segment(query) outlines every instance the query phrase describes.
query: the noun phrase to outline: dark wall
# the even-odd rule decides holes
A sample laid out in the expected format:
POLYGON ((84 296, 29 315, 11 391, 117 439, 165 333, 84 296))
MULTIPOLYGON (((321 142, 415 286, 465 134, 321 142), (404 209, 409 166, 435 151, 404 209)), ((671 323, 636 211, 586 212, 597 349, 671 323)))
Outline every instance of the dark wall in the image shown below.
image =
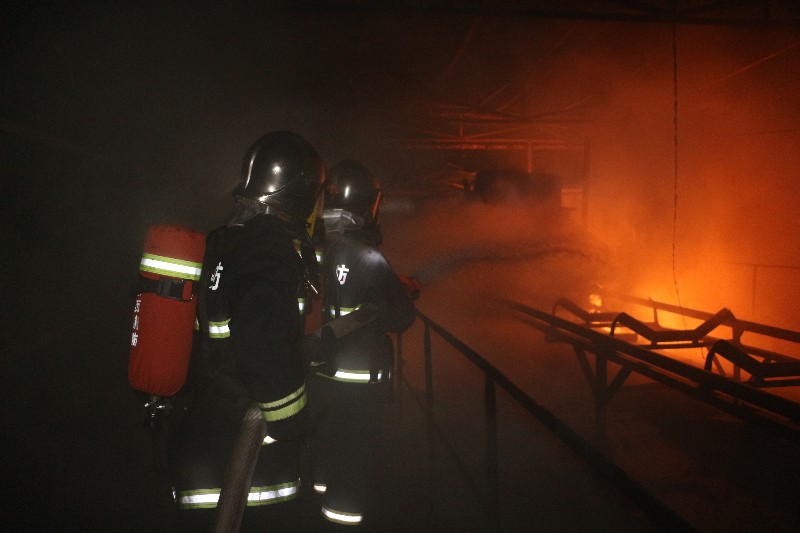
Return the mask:
POLYGON ((7 201, 2 212, 3 288, 2 322, 12 327, 2 327, 2 352, 0 378, 5 395, 2 410, 6 456, 2 473, 9 491, 2 512, 2 523, 21 527, 17 530, 108 531, 144 531, 163 521, 167 510, 166 490, 152 466, 147 432, 143 428, 142 402, 134 396, 127 382, 127 351, 133 300, 130 289, 135 278, 143 239, 140 212, 149 193, 146 178, 132 175, 112 162, 101 160, 73 149, 5 133, 1 136, 1 172, 7 201))

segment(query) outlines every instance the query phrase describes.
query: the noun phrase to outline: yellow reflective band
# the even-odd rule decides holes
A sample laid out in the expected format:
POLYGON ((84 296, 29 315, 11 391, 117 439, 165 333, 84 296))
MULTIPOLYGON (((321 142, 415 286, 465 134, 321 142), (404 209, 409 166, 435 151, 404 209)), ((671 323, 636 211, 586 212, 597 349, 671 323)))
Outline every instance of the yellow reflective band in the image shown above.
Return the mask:
POLYGON ((202 267, 202 263, 194 262, 152 254, 144 253, 140 265, 140 270, 168 276, 176 276, 185 279, 196 281, 200 279, 202 267))
POLYGON ((217 322, 209 321, 208 329, 210 338, 225 338, 230 337, 230 332, 229 325, 230 319, 227 319, 221 322, 217 322))
POLYGON ((325 518, 333 522, 345 525, 357 525, 363 520, 363 515, 359 513, 349 513, 335 510, 322 506, 322 513, 325 518))
POLYGON ((185 491, 179 492, 178 504, 181 509, 213 508, 217 506, 221 490, 220 488, 214 488, 210 489, 204 489, 185 491))
POLYGON ((323 483, 315 483, 313 486, 315 492, 322 494, 326 492, 327 488, 327 485, 323 483))
POLYGON ((309 237, 313 237, 317 220, 320 217, 323 210, 324 202, 324 190, 321 188, 317 194, 317 198, 313 209, 306 220, 306 230, 309 237))
POLYGON ((289 500, 297 497, 299 492, 300 480, 282 484, 263 487, 252 487, 248 496, 247 506, 252 506, 269 505, 289 500))
MULTIPOLYGON (((277 503, 295 498, 299 493, 300 479, 295 481, 263 487, 252 487, 248 495, 247 505, 252 507, 277 503)), ((180 491, 178 501, 180 509, 191 509, 214 508, 218 505, 221 488, 180 491)))
POLYGON ((305 298, 298 298, 298 304, 299 310, 301 314, 304 312, 305 308, 305 298))
POLYGON ((259 403, 259 408, 261 409, 263 418, 268 422, 280 420, 287 418, 297 413, 303 409, 307 402, 307 397, 304 384, 299 389, 287 396, 277 401, 263 403, 259 403))

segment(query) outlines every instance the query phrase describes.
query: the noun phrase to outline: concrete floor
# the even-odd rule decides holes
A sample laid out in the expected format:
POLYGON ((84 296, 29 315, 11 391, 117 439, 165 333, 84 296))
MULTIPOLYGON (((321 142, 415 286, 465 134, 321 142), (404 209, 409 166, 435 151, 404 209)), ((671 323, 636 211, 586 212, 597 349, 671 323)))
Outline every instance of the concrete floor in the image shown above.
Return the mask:
MULTIPOLYGON (((162 478, 152 468, 150 437, 142 427, 142 407, 127 385, 124 346, 129 318, 122 309, 92 322, 92 335, 69 336, 79 324, 66 321, 50 334, 8 343, 2 371, 6 397, 3 403, 5 463, 2 520, 16 531, 170 531, 170 500, 162 478)), ((391 412, 374 493, 378 503, 374 531, 653 531, 661 528, 546 429, 498 393, 499 429, 499 511, 496 523, 480 502, 485 480, 482 377, 434 340, 434 385, 439 437, 429 442, 422 408, 421 323, 403 336, 405 375, 412 389, 401 389, 391 412)), ((774 436, 673 391, 640 379, 630 379, 609 409, 607 454, 638 482, 699 531, 799 531, 800 448, 796 442, 774 436)), ((454 303, 476 321, 442 319, 442 324, 493 363, 537 401, 590 441, 594 429, 592 399, 570 347, 544 343, 540 332, 513 322, 483 301, 483 315, 471 303, 429 298, 419 302, 419 309, 435 317, 442 302, 454 303)))
MULTIPOLYGON (((570 345, 545 343, 542 333, 515 320, 512 314, 495 301, 451 293, 451 298, 420 306, 429 317, 444 316, 443 326, 487 359, 527 393, 623 469, 638 486, 661 501, 692 528, 701 531, 800 531, 800 447, 796 440, 750 425, 685 395, 637 375, 630 376, 608 407, 607 440, 603 446, 594 442, 594 406, 589 387, 570 345), (470 323, 456 318, 447 308, 456 308, 475 321, 470 323)), ((662 528, 623 503, 619 492, 540 424, 516 409, 499 393, 501 486, 527 498, 508 500, 500 515, 500 530, 589 531, 636 531, 662 528)), ((433 336, 435 388, 445 421, 460 416, 447 409, 457 404, 459 413, 473 407, 479 423, 483 381, 479 372, 455 362, 458 358, 433 336)), ((403 343, 410 380, 422 387, 421 339, 409 334, 403 343)), ((472 430, 453 430, 449 436, 459 442, 473 430, 471 442, 482 448, 480 423, 472 430)), ((778 392, 799 401, 797 386, 778 392)))

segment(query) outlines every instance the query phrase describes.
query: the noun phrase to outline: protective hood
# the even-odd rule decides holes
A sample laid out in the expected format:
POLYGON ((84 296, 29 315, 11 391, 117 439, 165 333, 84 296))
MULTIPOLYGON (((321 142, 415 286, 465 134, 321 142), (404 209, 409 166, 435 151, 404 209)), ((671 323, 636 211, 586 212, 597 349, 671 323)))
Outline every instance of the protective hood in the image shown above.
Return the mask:
POLYGON ((268 206, 256 200, 240 197, 236 197, 234 206, 227 220, 226 225, 231 226, 243 225, 246 222, 257 216, 268 212, 268 206))
POLYGON ((325 208, 322 214, 322 218, 324 223, 326 233, 337 233, 343 236, 345 231, 350 231, 359 229, 364 226, 365 221, 364 218, 349 211, 339 208, 325 208))

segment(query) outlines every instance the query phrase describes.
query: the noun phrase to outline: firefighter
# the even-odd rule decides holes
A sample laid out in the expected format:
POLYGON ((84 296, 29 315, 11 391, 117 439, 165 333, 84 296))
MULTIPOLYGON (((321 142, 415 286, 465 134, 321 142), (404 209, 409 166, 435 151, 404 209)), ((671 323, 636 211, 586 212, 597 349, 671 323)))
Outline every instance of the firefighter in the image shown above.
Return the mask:
MULTIPOLYGON (((186 388, 193 398, 174 446, 173 461, 176 480, 175 494, 183 524, 189 531, 208 531, 214 523, 226 474, 239 458, 234 448, 244 415, 256 403, 267 426, 247 496, 247 506, 241 521, 242 531, 272 527, 283 532, 300 528, 299 505, 300 475, 308 425, 304 362, 300 353, 303 320, 297 309, 307 265, 298 252, 297 241, 307 242, 315 208, 320 208, 324 170, 319 154, 306 139, 291 132, 279 131, 266 134, 251 145, 244 158, 240 183, 233 193, 235 206, 227 223, 207 235, 198 311, 200 336, 193 354, 186 388)), ((313 252, 313 245, 298 247, 313 252)))
POLYGON ((371 173, 361 163, 346 159, 329 169, 323 218, 326 233, 322 269, 324 293, 322 308, 325 323, 331 327, 338 319, 351 313, 363 315, 364 326, 338 338, 332 334, 325 337, 327 362, 319 367, 312 379, 312 402, 322 409, 315 421, 313 478, 315 491, 320 494, 323 523, 353 526, 370 524, 366 511, 369 486, 375 448, 380 432, 380 414, 391 394, 390 380, 394 355, 393 343, 388 333, 405 331, 416 318, 413 301, 386 258, 376 247, 382 240, 378 218, 381 192, 371 173))

